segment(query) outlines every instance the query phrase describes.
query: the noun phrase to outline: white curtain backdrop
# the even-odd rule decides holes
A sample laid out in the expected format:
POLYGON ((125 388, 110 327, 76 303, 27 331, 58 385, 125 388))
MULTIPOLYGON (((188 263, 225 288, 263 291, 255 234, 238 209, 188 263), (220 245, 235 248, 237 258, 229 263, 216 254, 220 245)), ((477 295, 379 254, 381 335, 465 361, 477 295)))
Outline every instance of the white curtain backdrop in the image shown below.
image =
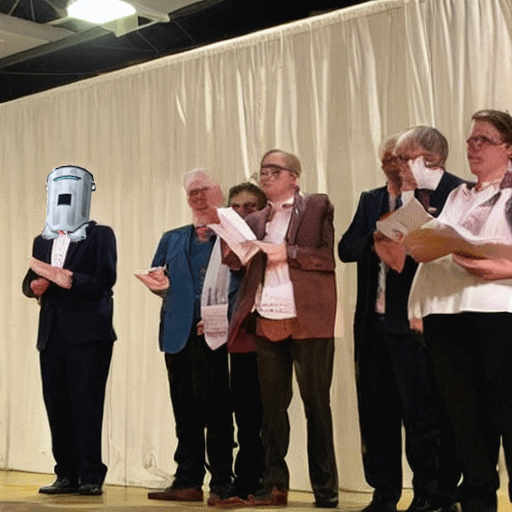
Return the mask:
MULTIPOLYGON (((276 146, 298 154, 303 162, 302 189, 307 192, 328 192, 335 206, 337 238, 347 229, 361 192, 384 182, 375 154, 381 138, 416 124, 434 125, 446 135, 451 145, 448 170, 468 178, 463 146, 471 113, 480 108, 508 109, 512 104, 512 9, 510 0, 386 0, 373 2, 156 61, 0 105, 0 225, 2 240, 0 255, 0 468, 52 473, 50 438, 41 393, 36 340, 38 305, 21 294, 21 283, 28 265, 33 237, 43 230, 46 206, 45 179, 57 165, 77 164, 93 172, 98 188, 93 194, 91 218, 114 227, 118 243, 118 279, 115 289, 115 327, 118 335, 109 379, 104 426, 104 456, 109 468, 106 482, 153 487, 167 485, 176 467, 172 458, 176 442, 163 356, 156 348, 160 299, 150 293, 131 274, 148 267, 162 232, 191 221, 180 180, 185 171, 197 166, 208 168, 225 189, 250 177, 264 151, 276 146)), ((367 489, 362 475, 353 368, 352 318, 355 304, 355 265, 338 264, 338 309, 336 367, 332 395, 340 486, 349 489, 367 489)), ((305 420, 300 400, 295 396, 291 409, 292 441, 288 457, 292 488, 310 490, 305 451, 305 420)))

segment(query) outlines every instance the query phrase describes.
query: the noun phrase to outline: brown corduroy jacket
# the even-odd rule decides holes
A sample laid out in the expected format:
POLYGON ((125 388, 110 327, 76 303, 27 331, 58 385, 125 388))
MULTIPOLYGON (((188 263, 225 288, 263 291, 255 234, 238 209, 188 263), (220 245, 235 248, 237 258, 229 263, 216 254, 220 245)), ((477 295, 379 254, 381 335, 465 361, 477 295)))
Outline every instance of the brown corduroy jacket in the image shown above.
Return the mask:
MULTIPOLYGON (((334 236, 333 217, 334 209, 326 194, 313 194, 304 196, 296 192, 294 199, 291 217, 285 241, 287 248, 289 272, 293 286, 297 315, 296 328, 292 337, 296 339, 330 338, 334 337, 334 328, 336 307, 335 262, 333 252, 334 236)), ((253 309, 259 284, 263 282, 268 257, 262 252, 258 252, 248 264, 245 276, 238 294, 237 304, 229 327, 228 344, 236 344, 237 334, 245 324, 253 309)), ((245 220, 260 241, 265 235, 265 227, 272 208, 269 205, 262 210, 249 215, 245 220)), ((233 264, 233 252, 223 260, 228 264, 233 264)))

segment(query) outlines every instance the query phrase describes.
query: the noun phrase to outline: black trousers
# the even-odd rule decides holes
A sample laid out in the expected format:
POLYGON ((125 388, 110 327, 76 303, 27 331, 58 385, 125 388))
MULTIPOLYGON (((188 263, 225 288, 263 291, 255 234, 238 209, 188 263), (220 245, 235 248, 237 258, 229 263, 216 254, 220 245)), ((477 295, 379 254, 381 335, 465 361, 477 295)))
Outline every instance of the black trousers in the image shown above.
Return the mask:
MULTIPOLYGON (((431 352, 442 393, 455 429, 458 452, 463 471, 463 501, 494 496, 499 486, 499 478, 496 470, 501 439, 503 445, 509 477, 512 469, 512 313, 475 313, 471 312, 447 315, 430 315, 424 319, 425 340, 431 352)), ((509 495, 512 501, 511 486, 509 482, 509 495)))
POLYGON ((164 354, 169 381, 171 399, 175 420, 178 443, 174 458, 178 466, 175 478, 178 485, 183 486, 202 487, 205 473, 205 447, 211 476, 210 487, 223 486, 231 482, 232 473, 233 431, 232 409, 229 386, 228 359, 225 345, 212 352, 202 336, 197 336, 194 332, 189 338, 184 348, 177 354, 164 354))
POLYGON ((67 477, 73 482, 84 483, 103 483, 107 468, 102 462, 101 453, 101 436, 106 384, 112 355, 113 341, 101 341, 76 345, 70 343, 56 323, 46 347, 40 354, 40 361, 43 395, 50 425, 53 455, 56 462, 55 469, 56 476, 67 477))
POLYGON ((235 462, 235 486, 242 495, 256 492, 260 485, 264 469, 264 450, 261 436, 263 412, 262 408, 256 351, 251 353, 230 353, 230 384, 233 403, 233 407, 237 428, 237 438, 239 447, 235 462))
POLYGON ((453 428, 445 411, 436 381, 432 361, 420 335, 412 332, 397 334, 385 332, 381 317, 375 315, 366 322, 356 338, 355 349, 356 380, 364 473, 368 484, 392 501, 398 502, 402 491, 402 423, 405 430, 405 446, 406 456, 413 473, 414 494, 429 497, 435 496, 449 501, 454 499, 456 487, 460 477, 459 465, 457 461, 453 428))
POLYGON ((265 450, 265 471, 263 479, 263 486, 287 490, 289 486, 289 473, 285 458, 288 449, 290 428, 287 410, 292 399, 292 376, 294 367, 307 421, 307 448, 309 473, 313 491, 316 499, 327 499, 338 495, 338 482, 333 439, 332 418, 330 403, 330 389, 332 378, 334 355, 334 339, 284 340, 277 343, 257 336, 256 342, 262 401, 263 405, 263 442, 265 450))

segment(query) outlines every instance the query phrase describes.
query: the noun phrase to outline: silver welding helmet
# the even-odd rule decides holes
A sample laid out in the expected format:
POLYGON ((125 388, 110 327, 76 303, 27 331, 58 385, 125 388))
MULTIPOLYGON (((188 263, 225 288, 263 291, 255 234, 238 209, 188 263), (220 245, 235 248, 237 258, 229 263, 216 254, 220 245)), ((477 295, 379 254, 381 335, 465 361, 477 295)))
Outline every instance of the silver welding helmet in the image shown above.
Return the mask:
POLYGON ((85 169, 77 166, 68 165, 58 167, 51 171, 47 179, 47 217, 45 226, 42 236, 48 239, 57 238, 59 231, 65 231, 73 241, 83 240, 86 236, 85 230, 89 221, 91 198, 92 191, 96 188, 93 175, 85 169))

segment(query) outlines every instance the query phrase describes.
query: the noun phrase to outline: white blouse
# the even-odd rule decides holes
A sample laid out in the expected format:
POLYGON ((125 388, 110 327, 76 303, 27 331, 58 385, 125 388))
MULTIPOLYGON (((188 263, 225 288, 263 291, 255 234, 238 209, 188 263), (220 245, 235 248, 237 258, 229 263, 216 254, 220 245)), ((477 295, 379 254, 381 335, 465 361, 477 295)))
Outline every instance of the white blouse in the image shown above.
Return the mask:
MULTIPOLYGON (((451 254, 430 262, 419 265, 411 289, 409 299, 409 318, 421 318, 431 314, 447 314, 471 311, 476 312, 512 312, 512 279, 488 280, 472 275, 454 262, 451 254)), ((499 240, 503 243, 512 244, 512 228, 506 218, 506 202, 512 199, 512 188, 500 188, 499 184, 493 183, 478 191, 464 183, 451 192, 438 219, 442 223, 463 228, 473 235, 486 239, 499 240)))

